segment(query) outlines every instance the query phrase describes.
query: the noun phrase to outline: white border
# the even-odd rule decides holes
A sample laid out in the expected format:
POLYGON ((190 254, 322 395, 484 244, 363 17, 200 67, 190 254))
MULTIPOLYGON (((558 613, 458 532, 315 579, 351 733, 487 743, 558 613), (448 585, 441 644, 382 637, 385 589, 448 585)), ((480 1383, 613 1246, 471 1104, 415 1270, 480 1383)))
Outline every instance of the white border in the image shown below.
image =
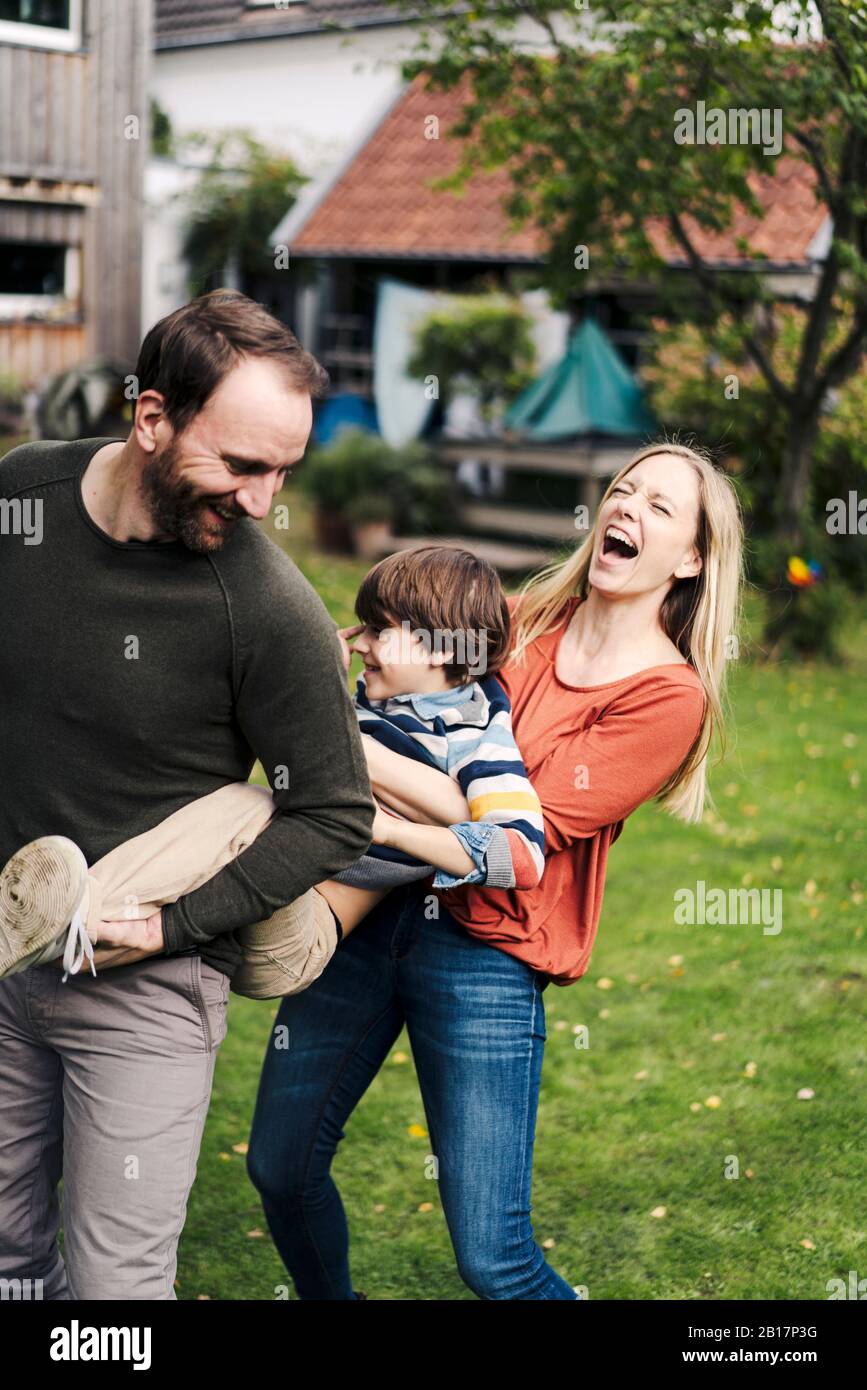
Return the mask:
POLYGON ((81 0, 70 0, 70 23, 68 28, 55 28, 11 20, 0 20, 0 44, 45 48, 67 51, 76 51, 82 47, 81 19, 81 0))

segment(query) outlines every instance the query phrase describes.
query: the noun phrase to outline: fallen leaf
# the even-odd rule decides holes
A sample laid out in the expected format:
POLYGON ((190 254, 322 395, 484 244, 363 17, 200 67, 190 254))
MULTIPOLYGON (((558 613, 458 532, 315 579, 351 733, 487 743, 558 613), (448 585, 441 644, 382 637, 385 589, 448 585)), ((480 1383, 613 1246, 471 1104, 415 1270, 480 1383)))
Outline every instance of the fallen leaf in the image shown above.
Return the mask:
POLYGON ((407 1132, 410 1137, 417 1138, 427 1138, 428 1136, 427 1132, 421 1124, 414 1123, 409 1126, 407 1132))
POLYGON ((611 989, 615 982, 610 978, 606 977, 602 977, 597 982, 597 988, 605 990, 611 989))
POLYGON ((713 1109, 719 1108, 722 1102, 719 1096, 713 1095, 707 1097, 704 1103, 705 1107, 713 1109))
POLYGON ((420 1212, 427 1212, 433 1210, 433 1204, 430 1202, 424 1202, 419 1205, 417 1209, 420 1212))
POLYGON ((744 1066, 744 1074, 748 1077, 754 1077, 757 1072, 757 1064, 751 1060, 744 1066))
POLYGON ((798 1243, 804 1248, 810 1250, 815 1250, 815 1246, 813 1242, 808 1239, 803 1239, 798 1243))
POLYGON ((547 1249, 551 1249, 555 1248, 556 1242, 553 1238, 547 1238, 541 1242, 542 1248, 547 1249))
POLYGON ((244 1155, 247 1154, 249 1146, 247 1142, 242 1141, 232 1146, 233 1152, 244 1155))
POLYGON ((408 1062, 408 1057, 406 1053, 402 1052, 396 1052, 392 1054, 391 1060, 393 1064, 402 1064, 408 1062))
POLYGON ((260 1228, 254 1228, 246 1232, 247 1237, 253 1239, 263 1237, 264 1233, 260 1228))
POLYGON ((667 1208, 664 1206, 656 1206, 650 1213, 651 1218, 662 1219, 667 1215, 667 1208))
POLYGON ((811 1089, 807 1087, 803 1087, 797 1093, 797 1098, 800 1100, 812 1100, 815 1096, 815 1092, 811 1089))

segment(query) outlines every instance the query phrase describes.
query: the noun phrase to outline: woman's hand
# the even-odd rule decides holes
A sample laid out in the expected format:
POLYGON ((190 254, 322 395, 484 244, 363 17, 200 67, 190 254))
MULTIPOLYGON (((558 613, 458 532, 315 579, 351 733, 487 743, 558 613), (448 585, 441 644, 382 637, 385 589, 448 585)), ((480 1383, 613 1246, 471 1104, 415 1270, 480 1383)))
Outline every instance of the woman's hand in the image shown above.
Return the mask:
POLYGON ((411 820, 447 826, 471 819, 471 814, 461 788, 454 779, 432 767, 387 748, 369 735, 361 734, 372 789, 377 797, 411 820))
POLYGON ((385 812, 377 805, 373 823, 372 842, 384 846, 393 845, 393 829, 396 823, 396 818, 385 812))

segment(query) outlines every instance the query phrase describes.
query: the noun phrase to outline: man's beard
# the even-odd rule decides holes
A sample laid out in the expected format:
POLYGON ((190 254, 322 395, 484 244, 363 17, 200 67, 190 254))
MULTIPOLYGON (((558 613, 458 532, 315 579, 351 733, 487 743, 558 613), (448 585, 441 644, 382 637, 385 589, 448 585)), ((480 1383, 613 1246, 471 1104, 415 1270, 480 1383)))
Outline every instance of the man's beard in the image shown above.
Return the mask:
POLYGON ((150 456, 142 469, 141 492, 158 530, 179 540, 192 551, 206 553, 221 548, 234 529, 238 518, 246 514, 237 508, 232 494, 211 497, 198 492, 192 483, 180 475, 178 442, 174 439, 161 453, 150 456), (216 519, 207 509, 214 505, 233 513, 233 517, 216 519))

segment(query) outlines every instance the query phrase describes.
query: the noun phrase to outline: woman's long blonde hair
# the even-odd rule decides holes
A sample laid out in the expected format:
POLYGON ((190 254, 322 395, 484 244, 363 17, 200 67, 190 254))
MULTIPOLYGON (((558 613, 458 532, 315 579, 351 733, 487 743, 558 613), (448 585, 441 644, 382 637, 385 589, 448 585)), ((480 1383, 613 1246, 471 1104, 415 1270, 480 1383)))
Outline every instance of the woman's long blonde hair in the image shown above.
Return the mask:
MULTIPOLYGON (((693 468, 699 479, 699 521, 696 542, 703 564, 697 576, 676 580, 661 604, 660 626, 697 673, 707 698, 700 731, 686 759, 658 793, 658 798, 671 814, 686 821, 700 821, 705 804, 707 757, 712 738, 717 735, 722 753, 724 746, 724 691, 728 657, 737 654, 737 629, 740 619, 740 597, 743 569, 743 527, 737 494, 729 478, 701 450, 681 444, 658 442, 641 449, 613 478, 600 502, 600 510, 615 487, 636 465, 653 456, 669 455, 686 460, 693 468)), ((567 601, 575 595, 585 600, 590 588, 588 577, 598 522, 598 513, 585 540, 572 555, 545 568, 523 584, 515 614, 514 644, 511 660, 522 664, 527 645, 560 624, 567 601)))

